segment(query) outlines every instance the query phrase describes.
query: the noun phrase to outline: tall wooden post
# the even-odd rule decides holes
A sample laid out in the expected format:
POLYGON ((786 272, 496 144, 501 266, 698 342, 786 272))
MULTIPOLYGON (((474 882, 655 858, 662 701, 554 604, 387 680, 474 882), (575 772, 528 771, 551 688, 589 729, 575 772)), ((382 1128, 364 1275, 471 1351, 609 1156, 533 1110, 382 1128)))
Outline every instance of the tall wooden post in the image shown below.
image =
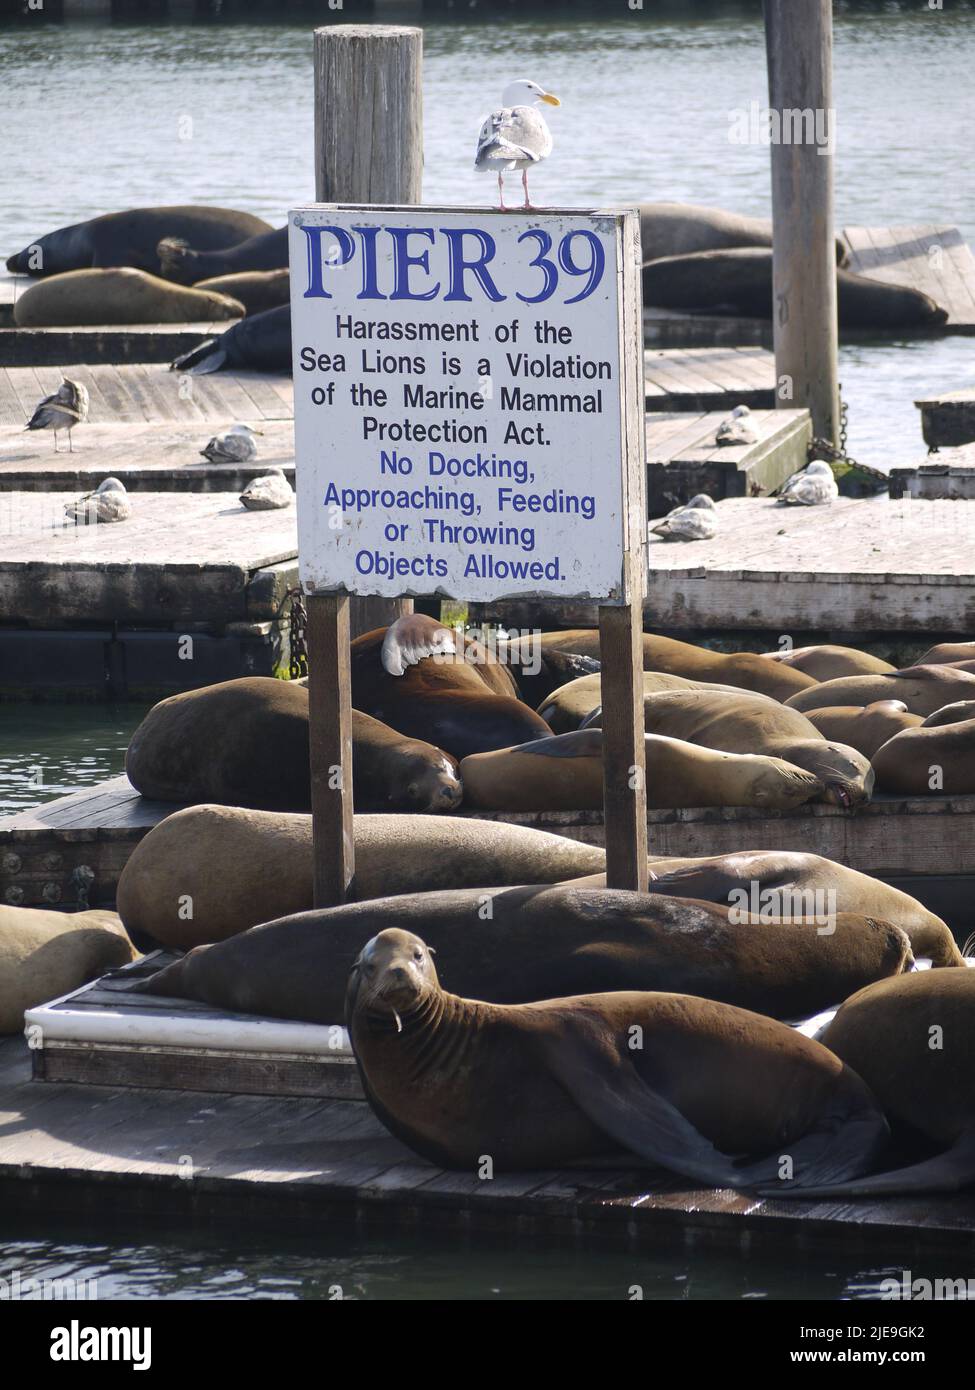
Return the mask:
MULTIPOLYGON (((315 187, 318 202, 413 203, 421 198, 422 148, 421 29, 353 25, 319 28, 314 35, 315 99, 315 187)), ((349 636, 386 624, 412 609, 412 602, 354 598, 337 595, 308 595, 308 625, 310 751, 314 849, 314 900, 317 907, 340 903, 350 895, 354 878, 350 667, 349 636)))
POLYGON ((839 443, 838 342, 833 188, 832 23, 831 0, 763 0, 772 130, 771 167, 773 225, 773 312, 776 377, 791 384, 791 397, 778 390, 777 405, 811 410, 814 436, 839 443), (823 147, 822 137, 828 133, 829 149, 823 147))

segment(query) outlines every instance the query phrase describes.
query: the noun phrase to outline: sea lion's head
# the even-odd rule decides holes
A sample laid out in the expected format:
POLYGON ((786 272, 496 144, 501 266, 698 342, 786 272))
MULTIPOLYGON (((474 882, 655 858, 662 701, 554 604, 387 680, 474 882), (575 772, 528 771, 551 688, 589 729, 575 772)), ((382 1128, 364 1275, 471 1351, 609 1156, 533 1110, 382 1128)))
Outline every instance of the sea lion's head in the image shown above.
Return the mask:
POLYGON ((819 799, 848 809, 870 799, 874 783, 874 771, 868 758, 850 746, 826 740, 802 739, 782 750, 781 755, 797 765, 813 773, 823 782, 825 790, 819 799))
POLYGON ((382 931, 364 946, 352 968, 347 997, 347 1016, 350 1020, 355 1012, 365 1011, 374 1019, 387 1019, 399 1032, 402 1028, 402 1016, 414 1012, 428 994, 440 988, 430 949, 418 936, 398 928, 390 928, 382 931))
POLYGON ((463 797, 463 785, 456 760, 450 755, 422 743, 404 745, 402 755, 390 777, 388 801, 389 810, 411 813, 449 813, 459 806, 463 797))

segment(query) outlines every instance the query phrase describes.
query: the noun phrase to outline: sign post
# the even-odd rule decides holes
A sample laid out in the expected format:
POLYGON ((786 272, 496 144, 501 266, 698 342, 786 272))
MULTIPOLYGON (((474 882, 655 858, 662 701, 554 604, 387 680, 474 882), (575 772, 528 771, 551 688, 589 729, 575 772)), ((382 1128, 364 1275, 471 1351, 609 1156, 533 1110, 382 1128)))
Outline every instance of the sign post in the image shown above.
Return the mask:
MULTIPOLYGON (((347 596, 437 595, 477 602, 525 596, 595 601, 600 605, 607 865, 610 886, 645 889, 647 879, 642 667, 642 604, 645 572, 644 421, 638 223, 634 211, 562 209, 503 213, 484 209, 315 204, 289 214, 300 576, 306 594, 330 596, 336 628, 347 623, 347 596)), ((337 638, 311 679, 315 710, 329 710, 329 729, 312 731, 317 901, 339 901, 351 883, 348 657, 337 638)))

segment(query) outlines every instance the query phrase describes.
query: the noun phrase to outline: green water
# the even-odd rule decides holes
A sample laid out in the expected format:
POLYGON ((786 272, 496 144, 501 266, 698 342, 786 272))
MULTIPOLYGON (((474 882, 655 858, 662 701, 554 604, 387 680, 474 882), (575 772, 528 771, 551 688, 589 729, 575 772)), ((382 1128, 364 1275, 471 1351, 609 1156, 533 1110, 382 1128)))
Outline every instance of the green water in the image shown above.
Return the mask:
POLYGON ((124 771, 125 751, 132 733, 145 715, 146 705, 33 705, 18 703, 0 703, 0 816, 94 785, 124 771))

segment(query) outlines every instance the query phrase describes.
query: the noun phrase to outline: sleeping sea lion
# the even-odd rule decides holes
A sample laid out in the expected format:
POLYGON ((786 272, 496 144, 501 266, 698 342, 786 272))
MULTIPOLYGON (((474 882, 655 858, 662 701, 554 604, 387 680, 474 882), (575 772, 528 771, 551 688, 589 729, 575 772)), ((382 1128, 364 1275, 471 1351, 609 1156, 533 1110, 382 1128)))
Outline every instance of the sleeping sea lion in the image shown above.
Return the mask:
POLYGON ((290 373, 292 369, 291 318, 290 304, 249 315, 216 338, 208 338, 186 353, 174 359, 170 370, 188 371, 192 374, 209 374, 225 368, 240 368, 290 373))
POLYGON ((775 661, 786 667, 803 672, 820 682, 850 675, 873 674, 892 672, 896 669, 892 664, 870 654, 857 649, 839 645, 819 645, 768 652, 762 654, 766 659, 775 661))
POLYGON ((46 277, 23 292, 14 303, 14 322, 19 327, 80 326, 122 324, 181 323, 219 321, 241 318, 245 312, 243 303, 227 294, 210 289, 180 287, 139 269, 123 267, 107 269, 84 269, 46 277))
MULTIPOLYGON (((975 717, 959 721, 928 723, 906 729, 887 740, 875 753, 872 759, 879 790, 916 797, 935 792, 948 795, 963 795, 975 793, 975 717)), ((940 710, 935 718, 946 713, 940 710)))
POLYGON ((679 994, 622 992, 553 999, 528 1005, 496 1005, 462 998, 442 990, 426 942, 410 932, 386 929, 365 946, 350 975, 346 1022, 367 1099, 382 1122, 417 1153, 441 1166, 478 1172, 489 1159, 495 1172, 552 1168, 613 1154, 627 1167, 637 1158, 711 1185, 742 1187, 773 1180, 787 1154, 795 1186, 854 1178, 870 1166, 889 1132, 879 1108, 860 1078, 820 1045, 768 1018, 712 1001, 679 994))
POLYGON ((916 665, 920 666, 944 664, 960 661, 967 661, 975 658, 975 642, 965 642, 939 643, 929 649, 917 659, 916 665))
POLYGON ((247 315, 251 316, 290 303, 290 277, 287 269, 268 271, 254 271, 218 276, 198 281, 193 285, 194 289, 227 295, 241 302, 247 315))
MULTIPOLYGON (((673 201, 638 203, 643 260, 734 247, 772 247, 772 219, 744 215, 713 207, 673 201)), ((850 254, 845 243, 838 236, 835 240, 837 264, 843 265, 850 254)))
MULTIPOLYGON (((464 758, 459 769, 468 806, 499 811, 602 810, 604 802, 602 730, 592 728, 464 758)), ((650 808, 745 806, 786 811, 824 793, 820 778, 777 757, 721 752, 676 739, 650 734, 645 736, 647 767, 647 803, 650 808)))
POLYGON ((25 1011, 74 990, 110 969, 128 963, 137 955, 116 912, 91 909, 72 913, 0 905, 0 1035, 22 1032, 25 1011))
POLYGON ((185 238, 204 251, 220 250, 270 230, 268 222, 251 214, 224 208, 184 205, 143 208, 106 214, 42 235, 5 262, 9 272, 45 276, 79 269, 130 266, 158 275, 163 273, 157 247, 160 239, 168 235, 185 238))
MULTIPOLYGON (((127 926, 179 950, 218 940, 287 913, 307 911, 313 905, 312 817, 203 804, 177 811, 154 826, 133 851, 122 872, 117 891, 117 908, 127 926)), ((605 870, 605 850, 528 827, 460 817, 401 814, 356 815, 354 819, 355 863, 354 895, 358 900, 433 891, 441 888, 553 883, 605 870)))
POLYGON ((263 230, 232 245, 211 249, 190 243, 191 239, 169 235, 158 244, 157 253, 163 276, 182 283, 194 284, 203 279, 253 272, 271 272, 289 268, 288 231, 286 227, 263 230))
POLYGON ((854 748, 870 760, 879 747, 898 732, 921 725, 921 716, 909 713, 902 701, 894 700, 874 701, 866 706, 841 706, 810 710, 806 717, 827 740, 835 740, 854 748))
POLYGON ((816 919, 762 922, 732 916, 726 906, 602 889, 538 885, 525 887, 456 889, 380 899, 279 918, 215 944, 195 949, 138 987, 140 992, 194 999, 220 1008, 325 1024, 340 1022, 347 973, 369 938, 386 928, 423 931, 450 990, 495 1003, 522 1003, 580 991, 659 989, 703 996, 782 1018, 809 1016, 867 983, 907 969, 912 959, 906 935, 885 922, 858 914, 838 914, 828 923, 816 919))
MULTIPOLYGON (((602 690, 600 673, 579 677, 556 689, 539 704, 538 712, 556 734, 579 730, 591 720, 598 720, 601 715, 602 690)), ((643 671, 644 698, 663 692, 705 690, 733 695, 742 693, 739 687, 708 682, 652 671, 643 671)), ((755 696, 775 703, 770 697, 755 696)))
POLYGON ((895 700, 903 702, 911 713, 928 716, 949 703, 975 697, 975 674, 959 671, 947 665, 920 665, 888 673, 846 677, 824 682, 789 698, 785 703, 805 713, 813 709, 849 705, 865 706, 877 701, 895 700))

